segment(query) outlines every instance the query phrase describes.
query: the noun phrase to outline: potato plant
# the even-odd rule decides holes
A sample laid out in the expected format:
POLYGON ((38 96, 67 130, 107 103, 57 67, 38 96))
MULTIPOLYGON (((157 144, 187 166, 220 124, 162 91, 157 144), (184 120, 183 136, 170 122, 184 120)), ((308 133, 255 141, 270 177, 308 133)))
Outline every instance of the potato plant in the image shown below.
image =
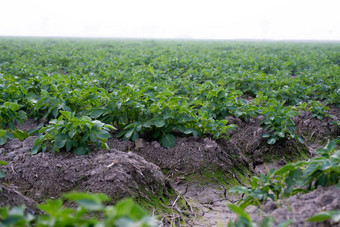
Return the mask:
POLYGON ((109 227, 113 226, 122 227, 126 226, 147 227, 153 227, 157 226, 156 220, 148 215, 146 211, 145 211, 131 199, 122 200, 113 205, 104 205, 103 203, 111 200, 104 194, 95 194, 87 193, 71 192, 63 195, 63 199, 48 200, 46 203, 38 205, 38 209, 44 213, 35 215, 26 212, 24 206, 10 208, 8 207, 4 207, 0 208, 0 227, 6 227, 15 226, 19 227, 30 226, 49 227, 72 226, 98 226, 109 227), (64 202, 63 200, 75 202, 77 206, 73 208, 67 208, 63 206, 64 202))
POLYGON ((249 205, 259 205, 263 202, 269 199, 274 201, 283 198, 299 193, 305 193, 315 189, 319 186, 327 186, 339 184, 340 180, 340 150, 337 149, 337 145, 340 141, 340 139, 335 139, 327 144, 325 147, 316 151, 319 156, 311 158, 310 160, 288 164, 277 170, 271 169, 268 174, 262 174, 258 177, 254 175, 251 179, 251 183, 249 188, 242 186, 236 186, 229 191, 245 195, 239 203, 243 209, 249 205))
POLYGON ((44 152, 48 149, 55 151, 65 150, 67 152, 71 151, 78 155, 83 155, 91 152, 90 145, 95 145, 96 148, 108 149, 106 142, 107 139, 111 137, 109 131, 116 129, 112 126, 101 122, 97 120, 93 120, 89 117, 85 116, 79 117, 75 116, 75 113, 64 111, 60 111, 61 116, 57 119, 54 119, 50 121, 48 126, 44 127, 39 130, 40 136, 35 141, 31 153, 35 154, 40 151, 44 152))
POLYGON ((48 120, 59 119, 61 111, 74 112, 77 117, 88 117, 116 127, 121 138, 133 140, 149 135, 166 147, 174 147, 176 135, 189 136, 207 136, 217 138, 228 138, 228 132, 234 128, 227 124, 225 118, 232 115, 246 121, 259 115, 264 115, 263 124, 267 131, 265 135, 271 145, 281 140, 293 138, 302 141, 295 131, 295 126, 291 119, 297 114, 295 104, 308 103, 308 110, 317 118, 327 117, 328 105, 339 106, 340 68, 336 56, 340 49, 339 45, 328 43, 318 43, 291 44, 276 42, 272 43, 186 42, 151 41, 73 40, 60 40, 48 39, 39 41, 39 45, 33 40, 2 38, 0 42, 1 55, 0 60, 0 111, 3 115, 0 119, 0 128, 13 127, 16 121, 20 122, 25 116, 37 120, 43 118, 48 120), (326 105, 322 106, 319 101, 326 105))

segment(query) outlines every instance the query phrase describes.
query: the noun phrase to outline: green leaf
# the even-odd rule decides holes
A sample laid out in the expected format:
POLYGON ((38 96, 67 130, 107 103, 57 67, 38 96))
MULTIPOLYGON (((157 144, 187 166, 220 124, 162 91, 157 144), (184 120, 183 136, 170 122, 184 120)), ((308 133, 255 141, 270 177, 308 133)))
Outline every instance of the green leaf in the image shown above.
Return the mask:
POLYGON ((266 142, 271 145, 276 143, 276 138, 272 138, 274 137, 271 138, 266 142))
POLYGON ((14 111, 15 111, 19 110, 21 106, 19 104, 12 102, 7 102, 3 104, 8 107, 10 109, 14 111))
POLYGON ((8 165, 8 163, 2 160, 0 160, 0 165, 8 165))
POLYGON ((251 222, 251 219, 249 215, 241 208, 233 204, 229 204, 227 205, 229 209, 240 217, 244 218, 248 221, 251 222))
POLYGON ((296 137, 301 144, 304 144, 304 141, 301 136, 297 135, 296 137))
POLYGON ((101 139, 103 140, 107 139, 111 137, 110 133, 106 131, 101 129, 101 130, 96 131, 95 134, 96 137, 101 139))
POLYGON ((126 199, 122 200, 117 203, 116 203, 115 207, 117 211, 117 216, 120 217, 129 217, 133 220, 137 220, 147 215, 147 214, 141 207, 134 203, 132 199, 126 199))
POLYGON ((277 135, 282 138, 286 137, 284 136, 286 135, 282 132, 279 132, 277 135))
POLYGON ((97 118, 101 116, 101 115, 106 111, 101 109, 97 109, 93 111, 92 110, 90 117, 93 118, 97 118))
POLYGON ((274 175, 277 175, 281 176, 285 173, 289 171, 294 170, 296 167, 292 164, 286 164, 286 165, 279 169, 275 171, 274 175))
POLYGON ((143 127, 147 128, 151 128, 152 121, 151 123, 151 121, 147 121, 143 123, 143 127))
POLYGON ((293 223, 293 220, 285 220, 287 221, 282 222, 277 225, 277 227, 287 227, 293 223))
POLYGON ((4 174, 3 170, 0 169, 0 178, 4 178, 5 176, 5 172, 4 174))
POLYGON ((45 212, 51 215, 52 216, 56 216, 58 212, 58 210, 60 210, 63 204, 62 200, 61 199, 57 199, 55 200, 46 200, 48 201, 44 204, 38 204, 37 206, 40 210, 45 212))
POLYGON ((42 145, 38 144, 37 144, 32 147, 34 148, 32 148, 30 153, 33 155, 38 153, 39 151, 42 147, 42 145))
POLYGON ((304 176, 309 176, 313 174, 313 173, 319 169, 320 169, 321 164, 319 163, 313 163, 313 162, 309 164, 306 168, 303 173, 304 176))
POLYGON ((171 134, 165 134, 167 135, 163 135, 160 140, 160 142, 163 146, 167 148, 171 148, 175 146, 176 142, 176 138, 171 134))
POLYGON ((0 137, 2 137, 6 135, 7 130, 0 129, 0 137))
POLYGON ((126 132, 126 130, 120 130, 122 131, 118 131, 116 134, 116 137, 119 138, 123 136, 126 132))
POLYGON ((68 121, 71 117, 72 113, 67 111, 60 111, 61 114, 66 117, 67 120, 68 118, 68 121))
POLYGON ((257 177, 252 177, 251 180, 251 188, 253 188, 254 189, 258 187, 259 178, 257 177))
POLYGON ((66 143, 66 150, 68 153, 71 149, 73 144, 72 140, 67 140, 66 143))
POLYGON ((55 147, 59 149, 65 146, 65 144, 68 138, 68 136, 64 134, 57 134, 59 135, 55 136, 55 147))
POLYGON ((87 149, 85 147, 81 146, 76 148, 72 151, 77 155, 85 155, 87 153, 87 149))
POLYGON ((100 210, 104 207, 103 206, 102 202, 109 201, 110 199, 109 197, 104 194, 93 194, 77 192, 71 192, 63 195, 64 198, 69 200, 74 201, 81 206, 87 209, 88 210, 92 210, 92 211, 96 210, 100 210))
POLYGON ((29 137, 29 134, 26 132, 19 129, 15 129, 13 132, 13 136, 21 141, 29 137))
POLYGON ((0 146, 6 143, 7 142, 7 138, 5 137, 0 137, 0 146))
POLYGON ((135 131, 132 136, 131 139, 133 142, 137 139, 139 138, 139 136, 138 132, 135 131))
POLYGON ((19 111, 18 112, 18 118, 21 119, 26 119, 27 116, 26 115, 25 111, 21 110, 19 111))
POLYGON ((155 126, 159 128, 164 126, 165 125, 165 121, 161 119, 157 120, 154 122, 154 124, 155 126))
POLYGON ((126 132, 124 136, 125 141, 126 140, 129 140, 131 137, 134 131, 134 128, 131 129, 127 131, 126 132))
POLYGON ((6 137, 9 139, 15 139, 15 137, 12 132, 13 131, 14 131, 16 130, 11 130, 11 131, 7 131, 6 133, 6 137))
POLYGON ((313 222, 321 222, 331 219, 331 215, 329 213, 325 212, 320 212, 322 213, 319 213, 307 219, 306 220, 306 221, 313 222))

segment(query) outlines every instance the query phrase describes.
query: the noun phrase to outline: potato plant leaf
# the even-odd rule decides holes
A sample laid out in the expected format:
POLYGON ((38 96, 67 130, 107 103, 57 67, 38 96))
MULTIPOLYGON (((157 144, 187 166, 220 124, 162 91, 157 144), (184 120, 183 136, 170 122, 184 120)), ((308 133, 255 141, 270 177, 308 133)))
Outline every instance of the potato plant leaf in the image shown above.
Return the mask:
POLYGON ((176 143, 176 139, 175 136, 174 136, 171 134, 166 134, 162 136, 161 137, 160 142, 164 147, 168 148, 172 148, 174 147, 176 143))

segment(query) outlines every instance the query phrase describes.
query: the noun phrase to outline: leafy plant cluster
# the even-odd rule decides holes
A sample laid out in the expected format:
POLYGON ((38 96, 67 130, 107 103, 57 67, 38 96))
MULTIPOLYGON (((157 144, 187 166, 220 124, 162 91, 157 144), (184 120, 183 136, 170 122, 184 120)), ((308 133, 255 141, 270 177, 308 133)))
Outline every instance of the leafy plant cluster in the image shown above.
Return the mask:
POLYGON ((97 120, 93 120, 87 116, 78 117, 73 113, 65 111, 60 111, 60 118, 51 120, 47 126, 40 129, 39 132, 40 136, 35 140, 32 150, 32 154, 35 154, 41 150, 45 152, 48 146, 52 151, 59 151, 60 149, 64 149, 68 152, 72 150, 75 154, 79 155, 83 155, 90 152, 90 148, 89 145, 93 144, 97 148, 109 149, 107 143, 106 145, 106 140, 111 137, 110 132, 109 134, 110 129, 114 130, 115 128, 111 125, 103 123, 97 120))
MULTIPOLYGON (((228 204, 229 209, 237 215, 238 219, 235 221, 230 220, 228 226, 233 227, 240 226, 253 227, 258 226, 251 219, 249 215, 244 210, 247 206, 252 205, 261 206, 262 203, 269 199, 275 201, 282 198, 285 198, 298 193, 306 193, 317 188, 319 185, 324 186, 328 186, 336 184, 336 187, 340 188, 340 150, 335 149, 340 141, 340 139, 337 139, 330 142, 322 149, 317 149, 317 153, 319 156, 306 161, 302 161, 295 163, 287 164, 283 167, 277 170, 273 169, 269 170, 268 174, 261 174, 260 177, 254 176, 251 179, 250 187, 240 186, 236 186, 229 191, 235 193, 244 194, 238 205, 228 204)), ((331 210, 318 213, 305 220, 307 222, 321 222, 331 220, 335 223, 340 222, 340 210, 331 210)), ((260 225, 266 227, 273 226, 274 217, 265 216, 260 225)), ((288 220, 276 225, 279 226, 289 226, 292 222, 292 220, 288 220)))
POLYGON ((134 203, 132 199, 127 199, 117 202, 114 206, 110 205, 106 206, 102 203, 109 201, 109 197, 103 194, 80 193, 72 192, 63 195, 63 198, 67 201, 71 201, 76 203, 78 207, 72 208, 63 207, 64 201, 61 199, 49 200, 44 204, 39 204, 37 207, 44 213, 37 216, 25 211, 24 206, 10 208, 6 207, 0 208, 0 227, 11 226, 15 226, 19 227, 30 226, 44 227, 81 226, 98 226, 109 227, 113 226, 120 227, 132 226, 141 227, 150 227, 157 226, 156 220, 148 215, 141 207, 134 203))
POLYGON ((319 186, 326 186, 339 184, 340 180, 340 150, 336 149, 337 144, 340 140, 339 138, 330 142, 323 148, 316 151, 319 156, 310 159, 306 161, 301 161, 294 163, 288 164, 277 170, 271 169, 268 174, 261 174, 260 177, 254 176, 251 179, 251 183, 250 188, 242 186, 237 186, 230 190, 236 193, 244 194, 243 200, 240 200, 240 205, 243 209, 249 205, 261 205, 261 203, 269 199, 274 201, 283 198, 299 193, 306 193, 309 191, 313 190, 319 186))
MULTIPOLYGON (((46 119, 52 123, 57 121, 63 111, 74 113, 78 118, 87 117, 115 127, 118 131, 117 136, 135 141, 139 137, 151 137, 158 140, 164 147, 174 147, 177 134, 191 135, 195 137, 204 135, 216 138, 227 138, 229 131, 235 129, 225 119, 228 115, 233 115, 246 121, 260 114, 265 116, 264 124, 269 133, 268 142, 272 144, 281 139, 298 138, 291 118, 297 114, 294 105, 309 101, 307 109, 319 118, 327 116, 327 108, 319 103, 318 99, 326 105, 339 105, 340 68, 335 56, 340 48, 337 44, 310 44, 256 43, 139 41, 59 40, 11 39, 1 38, 0 43, 2 54, 0 58, 0 113, 2 117, 0 123, 3 130, 9 127, 14 131, 14 123, 21 121, 27 117, 35 119, 46 119)), ((46 142, 55 144, 54 140, 45 136, 46 142)), ((46 144, 40 140, 37 144, 46 144)))

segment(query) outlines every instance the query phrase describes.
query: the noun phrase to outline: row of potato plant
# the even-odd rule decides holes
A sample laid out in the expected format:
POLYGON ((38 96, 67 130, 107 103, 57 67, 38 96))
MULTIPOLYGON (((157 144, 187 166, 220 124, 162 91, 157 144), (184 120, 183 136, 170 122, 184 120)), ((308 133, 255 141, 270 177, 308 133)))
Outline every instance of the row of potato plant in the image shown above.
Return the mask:
POLYGON ((262 123, 267 130, 265 136, 270 144, 282 139, 291 138, 302 140, 296 133, 293 118, 302 109, 312 112, 314 117, 321 118, 327 115, 327 105, 339 105, 340 89, 338 51, 340 46, 332 43, 318 44, 312 43, 306 44, 227 42, 179 42, 157 41, 108 41, 41 39, 11 39, 1 38, 0 43, 1 56, 0 61, 0 102, 1 126, 4 131, 8 126, 13 130, 14 122, 23 120, 27 117, 35 119, 44 118, 54 123, 64 111, 74 113, 77 118, 87 117, 115 127, 119 130, 116 135, 125 139, 135 140, 146 135, 151 135, 166 147, 174 147, 176 133, 197 136, 207 135, 215 138, 228 137, 228 132, 236 127, 227 123, 226 116, 233 115, 247 121, 252 117, 264 115, 265 119, 262 123))

